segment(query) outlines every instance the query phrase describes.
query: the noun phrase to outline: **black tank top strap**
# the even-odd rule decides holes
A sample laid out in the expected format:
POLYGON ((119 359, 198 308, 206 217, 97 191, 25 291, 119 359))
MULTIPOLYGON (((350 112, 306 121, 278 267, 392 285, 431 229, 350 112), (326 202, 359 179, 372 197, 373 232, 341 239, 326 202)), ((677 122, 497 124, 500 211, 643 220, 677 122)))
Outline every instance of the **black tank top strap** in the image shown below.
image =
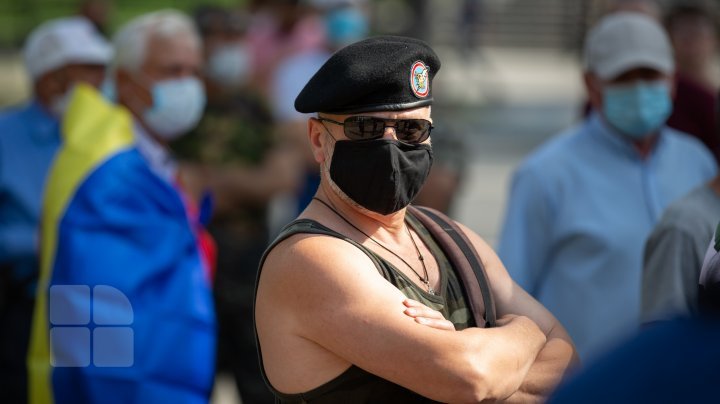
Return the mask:
POLYGON ((381 274, 385 272, 384 267, 373 252, 350 238, 329 228, 314 220, 310 219, 298 219, 283 227, 279 234, 266 250, 260 262, 261 269, 265 259, 271 250, 277 245, 286 239, 297 234, 310 234, 325 235, 341 239, 355 246, 364 252, 370 258, 377 269, 381 274))

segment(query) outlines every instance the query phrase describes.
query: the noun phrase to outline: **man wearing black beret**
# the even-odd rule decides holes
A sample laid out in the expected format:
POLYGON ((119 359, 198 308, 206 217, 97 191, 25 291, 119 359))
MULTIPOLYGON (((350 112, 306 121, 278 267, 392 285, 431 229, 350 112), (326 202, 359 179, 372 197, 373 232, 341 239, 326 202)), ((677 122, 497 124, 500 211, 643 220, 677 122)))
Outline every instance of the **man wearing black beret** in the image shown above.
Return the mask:
POLYGON ((430 46, 417 39, 383 36, 360 41, 336 52, 309 81, 294 103, 299 112, 319 114, 308 120, 308 137, 323 178, 315 198, 297 220, 287 226, 265 254, 257 280, 255 319, 264 376, 280 402, 346 403, 452 402, 475 402, 493 398, 524 402, 543 399, 576 360, 574 345, 565 330, 549 312, 514 283, 491 248, 473 232, 463 226, 450 225, 466 236, 484 266, 486 316, 477 320, 476 299, 469 298, 472 287, 458 268, 456 257, 420 218, 429 216, 409 205, 426 180, 432 163, 431 128, 432 81, 441 64, 430 46))

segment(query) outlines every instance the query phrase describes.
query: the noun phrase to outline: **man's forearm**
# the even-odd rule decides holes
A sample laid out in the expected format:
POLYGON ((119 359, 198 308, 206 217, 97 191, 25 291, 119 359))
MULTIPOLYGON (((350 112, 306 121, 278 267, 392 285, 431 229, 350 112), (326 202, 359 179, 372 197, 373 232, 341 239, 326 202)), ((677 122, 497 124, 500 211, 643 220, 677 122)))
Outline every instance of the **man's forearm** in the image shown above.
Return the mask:
POLYGON ((503 402, 510 403, 543 402, 562 379, 568 370, 580 363, 575 349, 563 329, 556 332, 551 332, 545 345, 538 355, 536 359, 518 390, 503 402))
POLYGON ((522 316, 514 316, 509 319, 505 317, 498 319, 498 327, 480 330, 488 335, 495 334, 495 337, 483 343, 486 348, 479 356, 484 363, 481 367, 488 372, 486 382, 489 388, 487 392, 487 399, 495 400, 510 396, 516 392, 527 378, 528 374, 537 360, 539 354, 546 344, 547 338, 541 329, 529 318, 522 316))

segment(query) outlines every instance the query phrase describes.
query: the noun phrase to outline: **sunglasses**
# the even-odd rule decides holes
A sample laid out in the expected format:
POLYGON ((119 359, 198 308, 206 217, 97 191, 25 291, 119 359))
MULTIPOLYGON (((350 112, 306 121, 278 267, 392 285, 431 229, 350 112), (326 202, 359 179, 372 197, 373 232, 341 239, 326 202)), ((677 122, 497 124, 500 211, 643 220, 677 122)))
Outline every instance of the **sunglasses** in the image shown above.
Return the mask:
POLYGON ((394 129, 398 140, 408 143, 421 143, 428 139, 433 128, 432 123, 424 119, 389 119, 367 116, 351 116, 344 120, 344 122, 340 122, 325 118, 319 117, 318 120, 332 123, 338 125, 343 126, 345 136, 352 140, 368 140, 377 139, 383 137, 386 128, 391 127, 394 129))

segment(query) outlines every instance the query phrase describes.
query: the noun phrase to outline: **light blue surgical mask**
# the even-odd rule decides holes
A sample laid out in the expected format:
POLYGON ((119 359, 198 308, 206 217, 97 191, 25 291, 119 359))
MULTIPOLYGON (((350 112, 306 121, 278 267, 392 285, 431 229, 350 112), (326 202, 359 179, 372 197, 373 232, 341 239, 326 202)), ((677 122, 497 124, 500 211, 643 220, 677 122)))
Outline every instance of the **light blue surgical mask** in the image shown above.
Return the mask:
POLYGON ((179 79, 170 79, 156 82, 152 88, 153 105, 144 112, 143 120, 153 132, 167 140, 173 140, 188 132, 196 126, 202 116, 206 101, 204 86, 200 80, 194 77, 186 77, 179 79))
POLYGON ((216 83, 225 87, 236 88, 245 83, 249 78, 251 71, 251 57, 249 51, 246 46, 241 43, 223 45, 214 50, 209 58, 206 70, 207 76, 216 83))
POLYGON ((642 139, 651 135, 666 122, 672 111, 672 102, 670 94, 670 87, 667 81, 663 80, 655 81, 639 81, 632 84, 614 85, 606 87, 603 92, 603 110, 606 120, 619 132, 634 139, 642 139))

